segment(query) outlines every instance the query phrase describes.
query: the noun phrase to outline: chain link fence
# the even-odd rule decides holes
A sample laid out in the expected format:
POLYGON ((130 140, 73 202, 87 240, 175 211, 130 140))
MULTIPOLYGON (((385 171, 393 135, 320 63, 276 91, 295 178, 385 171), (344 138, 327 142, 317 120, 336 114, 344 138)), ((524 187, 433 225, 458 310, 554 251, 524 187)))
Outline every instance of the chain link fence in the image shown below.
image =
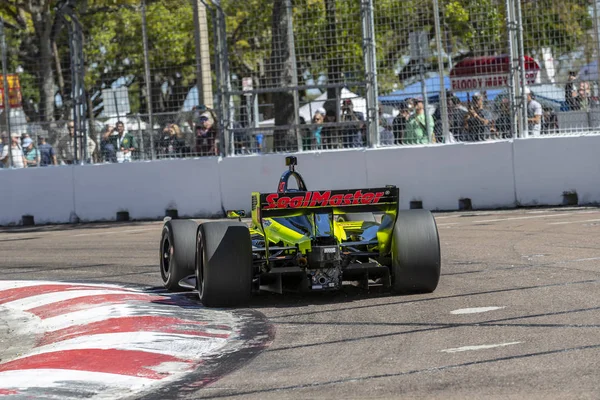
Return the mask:
POLYGON ((20 167, 53 164, 98 163, 187 157, 329 150, 350 148, 506 140, 539 135, 580 135, 600 132, 599 40, 598 1, 578 0, 407 0, 252 0, 241 2, 226 0, 167 0, 154 2, 124 2, 100 6, 94 3, 74 7, 72 2, 60 2, 48 13, 18 5, 0 5, 2 64, 0 123, 2 138, 1 167, 20 167))

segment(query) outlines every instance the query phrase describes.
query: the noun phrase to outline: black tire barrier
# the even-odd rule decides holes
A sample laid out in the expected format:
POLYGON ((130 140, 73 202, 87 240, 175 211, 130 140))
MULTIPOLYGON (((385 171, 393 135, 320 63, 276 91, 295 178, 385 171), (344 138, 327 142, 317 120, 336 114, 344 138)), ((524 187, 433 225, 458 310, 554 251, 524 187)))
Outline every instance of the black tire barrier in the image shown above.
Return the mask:
POLYGON ((165 215, 165 216, 170 218, 173 219, 178 219, 178 210, 176 209, 167 209, 165 215))
POLYGON ((574 206, 578 205, 578 196, 577 192, 573 191, 568 192, 566 191, 564 192, 563 193, 563 202, 562 204, 566 206, 574 206))
POLYGON ((422 201, 419 201, 415 200, 410 202, 410 209, 423 209, 423 205, 422 201))
POLYGON ((129 213, 128 211, 119 211, 118 213, 117 211, 116 220, 119 222, 123 222, 128 221, 130 220, 129 213))
POLYGON ((463 198, 459 199, 459 210, 461 211, 468 210, 472 210, 472 202, 470 198, 463 198))

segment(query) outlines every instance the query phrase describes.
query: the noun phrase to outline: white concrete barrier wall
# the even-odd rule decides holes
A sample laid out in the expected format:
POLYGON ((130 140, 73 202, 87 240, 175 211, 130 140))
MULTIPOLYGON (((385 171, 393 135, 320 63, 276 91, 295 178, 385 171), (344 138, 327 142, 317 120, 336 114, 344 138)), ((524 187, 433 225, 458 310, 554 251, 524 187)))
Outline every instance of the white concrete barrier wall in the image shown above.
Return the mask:
POLYGON ((16 170, 0 169, 0 225, 20 224, 23 215, 33 215, 36 223, 70 222, 71 213, 74 209, 73 186, 73 169, 69 167, 49 167, 47 168, 29 168, 16 170))
MULTIPOLYGON (((536 138, 506 142, 409 147, 298 154, 298 171, 303 175, 309 190, 373 187, 392 184, 400 188, 401 208, 407 209, 413 200, 421 200, 424 208, 432 210, 457 210, 460 198, 470 198, 475 209, 508 208, 518 205, 559 205, 564 191, 577 191, 580 204, 600 203, 600 158, 597 154, 600 147, 600 136, 579 137, 536 138)), ((65 167, 34 168, 21 170, 0 170, 0 225, 20 224, 22 215, 33 215, 37 224, 69 222, 74 213, 83 221, 114 221, 118 211, 128 211, 131 219, 162 219, 169 208, 177 209, 180 216, 197 218, 221 216, 225 209, 250 209, 251 191, 276 192, 279 178, 286 168, 283 155, 272 154, 255 156, 166 160, 162 161, 65 167)))
POLYGON ((525 206, 544 205, 560 205, 563 201, 563 192, 575 191, 578 196, 579 204, 587 204, 600 203, 600 136, 594 136, 531 138, 515 141, 515 156, 516 188, 519 205, 525 206))
POLYGON ((463 144, 456 144, 445 146, 430 146, 408 147, 397 149, 377 149, 366 152, 366 169, 368 173, 368 185, 373 187, 392 183, 400 188, 400 208, 408 209, 411 201, 422 201, 423 208, 433 210, 456 210, 459 206, 459 198, 470 198, 474 208, 488 208, 511 207, 515 205, 514 179, 512 160, 512 142, 498 142, 497 143, 463 144))
POLYGON ((82 166, 75 168, 74 192, 75 196, 75 211, 82 221, 114 220, 118 211, 128 211, 131 219, 163 219, 168 208, 177 209, 180 217, 211 217, 221 213, 221 199, 217 158, 211 158, 168 160, 157 162, 138 162, 119 164, 106 164, 82 166))

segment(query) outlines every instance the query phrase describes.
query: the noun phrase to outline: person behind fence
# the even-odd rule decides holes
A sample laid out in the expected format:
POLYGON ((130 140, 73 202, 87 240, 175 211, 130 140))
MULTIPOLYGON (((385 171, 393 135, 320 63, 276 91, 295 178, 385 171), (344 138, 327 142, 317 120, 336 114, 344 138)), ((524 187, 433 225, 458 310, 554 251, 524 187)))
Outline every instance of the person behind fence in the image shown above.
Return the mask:
POLYGON ((159 157, 179 157, 182 155, 185 145, 185 141, 182 134, 180 127, 176 124, 171 123, 164 128, 158 144, 158 151, 159 157))
POLYGON ((442 110, 441 104, 437 107, 433 115, 435 123, 434 131, 437 143, 454 143, 462 134, 464 115, 467 111, 465 107, 461 107, 460 99, 451 92, 449 90, 446 95, 446 99, 449 131, 447 135, 444 134, 443 129, 442 110))
POLYGON ((219 141, 216 130, 214 127, 214 119, 210 112, 205 112, 199 116, 198 124, 195 126, 196 140, 196 151, 199 156, 212 156, 220 154, 219 147, 219 141))
POLYGON ((342 142, 344 148, 355 147, 361 147, 365 143, 366 135, 364 114, 361 112, 354 111, 354 106, 351 99, 344 99, 342 103, 342 113, 341 122, 355 122, 350 125, 345 125, 342 129, 342 142))
POLYGON ((406 132, 406 127, 411 116, 412 111, 413 107, 412 102, 404 101, 397 106, 399 113, 394 119, 392 125, 395 143, 396 144, 403 144, 403 140, 406 132))
POLYGON ((484 107, 484 100, 482 95, 477 91, 472 97, 471 103, 468 108, 468 113, 465 114, 464 125, 467 135, 466 141, 484 141, 489 139, 496 131, 492 114, 489 110, 484 107))
POLYGON ((116 163, 128 162, 133 160, 136 158, 138 149, 137 139, 130 133, 125 131, 125 126, 122 121, 118 121, 114 127, 108 125, 102 137, 103 145, 103 152, 106 161, 116 163))
POLYGON ((435 138, 433 134, 434 125, 434 121, 431 115, 428 114, 424 108, 423 100, 419 97, 415 104, 415 112, 410 118, 406 126, 406 130, 403 142, 405 144, 429 144, 429 137, 431 137, 433 142, 435 138))
POLYGON ((25 157, 26 161, 28 167, 35 167, 39 166, 40 162, 40 154, 38 149, 35 145, 34 141, 29 137, 28 137, 23 140, 22 145, 23 152, 25 157))
MULTIPOLYGON (((0 155, 2 154, 4 147, 8 145, 8 135, 6 131, 2 131, 2 132, 0 135, 0 155)), ((0 169, 5 167, 5 166, 4 162, 1 162, 0 160, 0 169)))
POLYGON ((87 133, 84 136, 80 131, 75 138, 75 126, 72 120, 67 123, 68 134, 60 139, 57 146, 58 160, 60 164, 65 164, 69 165, 75 163, 75 146, 77 146, 77 162, 81 162, 84 158, 84 150, 83 146, 86 145, 86 149, 87 153, 85 159, 86 163, 92 163, 92 156, 95 150, 96 146, 87 133))
POLYGON ((40 156, 40 166, 56 165, 58 164, 56 154, 54 149, 47 141, 47 133, 41 133, 38 137, 39 142, 38 149, 40 156))
POLYGON ((529 87, 525 87, 525 93, 527 96, 527 112, 528 134, 531 136, 539 136, 541 133, 543 110, 541 104, 534 99, 534 95, 529 87))
POLYGON ((307 136, 303 138, 303 146, 304 150, 322 149, 322 131, 323 127, 322 125, 326 116, 326 112, 324 108, 320 108, 315 111, 312 119, 312 123, 314 126, 307 131, 307 136))
MULTIPOLYGON (((323 126, 320 133, 321 133, 322 147, 324 149, 336 149, 340 148, 339 137, 338 133, 340 129, 334 125, 329 125, 327 126, 323 126)), ((332 124, 336 123, 336 110, 331 108, 327 108, 325 117, 323 123, 332 124)))
POLYGON ((569 110, 575 110, 579 109, 578 98, 577 100, 578 92, 575 81, 577 80, 577 71, 569 71, 568 81, 565 87, 565 101, 568 106, 569 110))
POLYGON ((20 136, 16 133, 11 133, 11 142, 10 147, 7 143, 3 147, 2 152, 0 155, 0 162, 4 164, 5 167, 11 167, 11 160, 10 158, 12 154, 12 168, 27 168, 27 162, 23 153, 22 148, 20 144, 20 136), (11 155, 9 155, 9 146, 11 151, 11 155))
POLYGON ((502 96, 499 100, 498 106, 496 110, 497 117, 495 121, 495 126, 499 136, 499 138, 506 139, 512 137, 511 130, 512 121, 511 120, 511 116, 510 99, 506 96, 502 96))
POLYGON ((379 102, 378 107, 379 127, 380 145, 388 146, 394 144, 393 124, 384 114, 383 105, 379 102))

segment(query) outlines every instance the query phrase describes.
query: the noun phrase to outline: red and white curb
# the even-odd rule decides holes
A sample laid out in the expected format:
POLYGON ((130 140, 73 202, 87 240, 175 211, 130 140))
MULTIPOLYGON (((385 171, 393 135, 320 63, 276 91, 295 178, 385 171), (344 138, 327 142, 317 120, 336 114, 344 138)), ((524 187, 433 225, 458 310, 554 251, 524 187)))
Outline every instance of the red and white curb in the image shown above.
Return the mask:
MULTIPOLYGON (((23 354, 10 354, 7 359, 0 349, 0 397, 63 398, 114 398, 149 395, 166 386, 189 384, 197 389, 219 377, 219 358, 231 361, 231 355, 251 348, 261 350, 270 340, 269 328, 256 329, 256 319, 251 315, 204 308, 193 294, 157 292, 127 286, 39 281, 0 281, 0 311, 9 325, 10 333, 9 343, 19 344, 19 336, 35 338, 23 354), (254 336, 247 327, 253 324, 254 336)), ((225 370, 233 369, 230 364, 225 370)))

